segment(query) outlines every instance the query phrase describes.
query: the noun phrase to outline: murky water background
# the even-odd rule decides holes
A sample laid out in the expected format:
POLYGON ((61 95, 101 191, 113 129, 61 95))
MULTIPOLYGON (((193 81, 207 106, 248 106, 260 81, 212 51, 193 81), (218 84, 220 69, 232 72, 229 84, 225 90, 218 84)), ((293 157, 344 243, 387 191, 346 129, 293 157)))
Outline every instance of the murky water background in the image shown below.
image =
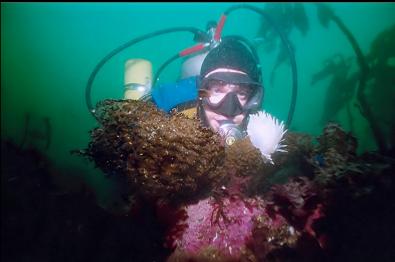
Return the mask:
MULTIPOLYGON (((237 3, 42 3, 1 3, 1 137, 20 143, 23 138, 28 114, 30 134, 27 142, 43 151, 64 174, 56 178, 70 186, 75 178, 85 181, 96 190, 101 204, 109 206, 112 193, 111 180, 106 179, 88 162, 70 154, 71 150, 85 148, 89 140, 89 131, 97 124, 88 111, 85 102, 85 88, 90 74, 97 63, 114 48, 138 36, 162 29, 183 26, 193 26, 204 30, 208 21, 218 21, 223 11, 237 3), (45 129, 44 118, 49 118, 51 130, 51 145, 45 150, 45 142, 37 135, 45 129)), ((323 113, 329 79, 325 79, 312 86, 311 78, 322 66, 323 61, 336 53, 341 53, 346 57, 355 55, 350 44, 334 23, 324 29, 318 21, 315 6, 308 3, 304 5, 309 21, 309 28, 305 37, 297 30, 292 30, 289 37, 295 46, 295 54, 298 68, 299 86, 297 103, 291 130, 305 132, 315 135, 320 134, 324 125, 320 120, 323 113)), ((116 56, 103 67, 94 82, 92 96, 94 102, 108 98, 123 98, 123 84, 124 62, 131 58, 144 58, 152 61, 154 73, 163 62, 181 50, 194 44, 192 36, 186 33, 176 33, 154 38, 135 45, 116 56)), ((332 7, 356 38, 364 54, 368 53, 372 42, 378 34, 395 23, 395 3, 330 3, 332 7)), ((265 87, 264 109, 282 120, 286 119, 291 96, 291 70, 286 62, 276 70, 273 86, 269 81, 277 53, 265 53, 260 51, 265 87)), ((359 141, 359 153, 376 148, 370 127, 365 119, 358 114, 358 108, 350 107, 355 119, 351 127, 346 108, 342 108, 335 118, 347 130, 352 130, 359 141)), ((250 39, 256 38, 260 23, 259 16, 246 10, 239 10, 226 20, 223 35, 239 34, 250 39)), ((181 60, 167 67, 159 81, 175 81, 179 75, 181 60)), ((252 3, 252 5, 263 8, 266 4, 252 3)))

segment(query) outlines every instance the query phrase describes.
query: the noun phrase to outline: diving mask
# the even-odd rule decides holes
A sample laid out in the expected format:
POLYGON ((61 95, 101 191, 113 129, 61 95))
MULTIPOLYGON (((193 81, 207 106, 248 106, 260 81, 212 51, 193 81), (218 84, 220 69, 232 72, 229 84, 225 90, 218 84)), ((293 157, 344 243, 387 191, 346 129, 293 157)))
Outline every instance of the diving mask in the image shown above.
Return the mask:
POLYGON ((203 104, 211 110, 219 114, 229 117, 233 117, 240 114, 256 110, 260 107, 263 95, 263 91, 261 86, 252 84, 234 83, 228 83, 225 81, 214 79, 209 79, 203 82, 202 89, 207 92, 201 99, 203 104))

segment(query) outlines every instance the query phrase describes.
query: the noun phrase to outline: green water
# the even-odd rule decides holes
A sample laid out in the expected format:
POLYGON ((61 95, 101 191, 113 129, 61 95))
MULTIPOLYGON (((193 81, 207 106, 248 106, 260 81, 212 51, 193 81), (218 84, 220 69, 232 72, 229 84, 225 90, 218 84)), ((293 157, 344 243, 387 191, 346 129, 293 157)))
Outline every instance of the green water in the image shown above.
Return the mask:
MULTIPOLYGON (((96 189, 103 204, 111 192, 111 181, 105 178, 88 162, 70 154, 70 150, 85 148, 89 141, 89 131, 97 125, 89 113, 85 101, 85 87, 89 76, 96 64, 113 49, 134 38, 157 30, 181 26, 192 26, 204 30, 209 19, 217 21, 224 10, 238 3, 1 3, 1 139, 9 138, 19 143, 23 136, 25 125, 25 113, 29 113, 31 117, 31 128, 41 129, 43 117, 50 117, 52 132, 52 143, 48 150, 41 149, 63 173, 58 176, 80 178, 96 189)), ((323 126, 319 121, 324 108, 327 80, 311 86, 311 76, 322 65, 322 61, 338 51, 347 56, 354 56, 353 48, 338 28, 332 22, 326 30, 318 22, 314 4, 304 4, 311 27, 305 37, 295 30, 288 36, 294 44, 299 78, 299 91, 294 118, 290 129, 317 135, 321 133, 323 126)), ((144 58, 152 61, 154 72, 166 60, 177 52, 194 44, 192 36, 186 33, 174 33, 139 43, 116 56, 105 65, 96 77, 91 97, 94 103, 102 99, 123 97, 123 84, 124 62, 131 58, 144 58)), ((356 38, 364 54, 368 53, 372 40, 381 32, 395 23, 395 3, 330 3, 332 7, 356 38)), ((261 53, 264 82, 266 87, 264 108, 281 120, 286 120, 291 96, 291 70, 286 63, 278 68, 273 86, 268 83, 276 55, 261 53)), ((241 10, 231 15, 226 21, 223 35, 238 34, 252 39, 258 30, 260 21, 259 16, 246 10, 241 10)), ((377 148, 367 121, 353 108, 354 126, 350 127, 345 109, 339 112, 337 119, 345 129, 352 130, 359 141, 359 152, 377 148)), ((175 81, 179 73, 180 62, 176 62, 167 68, 162 75, 161 81, 175 81)), ((30 140, 39 148, 43 148, 41 141, 30 140)), ((251 3, 264 9, 265 3, 251 3)))

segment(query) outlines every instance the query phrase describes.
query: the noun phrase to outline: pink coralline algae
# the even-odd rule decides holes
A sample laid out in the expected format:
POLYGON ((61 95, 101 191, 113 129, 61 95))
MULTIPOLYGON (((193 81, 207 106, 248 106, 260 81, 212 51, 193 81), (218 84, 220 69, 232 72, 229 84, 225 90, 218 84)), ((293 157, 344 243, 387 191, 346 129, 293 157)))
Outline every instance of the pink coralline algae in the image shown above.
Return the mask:
POLYGON ((244 199, 227 197, 220 200, 209 198, 200 201, 196 204, 186 207, 188 218, 184 222, 188 225, 181 238, 175 239, 175 244, 178 250, 190 254, 196 254, 204 252, 205 249, 214 249, 220 252, 223 256, 237 257, 245 250, 246 244, 252 237, 252 231, 254 228, 254 221, 259 220, 259 217, 264 217, 268 226, 277 227, 278 222, 273 221, 265 214, 264 203, 262 199, 258 198, 250 198, 244 199))

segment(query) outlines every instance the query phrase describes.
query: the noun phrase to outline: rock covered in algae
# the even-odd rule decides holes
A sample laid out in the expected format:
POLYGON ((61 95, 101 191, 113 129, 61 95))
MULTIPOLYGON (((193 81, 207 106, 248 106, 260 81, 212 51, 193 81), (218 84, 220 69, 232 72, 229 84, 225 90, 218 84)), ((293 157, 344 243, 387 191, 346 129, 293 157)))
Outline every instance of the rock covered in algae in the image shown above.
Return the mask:
POLYGON ((263 171, 264 161, 259 150, 253 146, 249 138, 238 140, 233 144, 227 148, 226 155, 226 167, 229 173, 232 173, 237 176, 248 176, 261 175, 263 171))
POLYGON ((187 206, 187 220, 180 222, 186 224, 185 230, 180 234, 176 234, 173 230, 174 235, 169 237, 173 242, 175 249, 174 253, 169 257, 168 262, 173 261, 261 261, 255 252, 259 252, 261 256, 267 255, 273 248, 295 242, 295 236, 291 234, 285 220, 280 217, 270 218, 266 213, 264 200, 258 197, 254 198, 230 198, 226 197, 219 201, 209 198, 200 201, 196 204, 187 206))
POLYGON ((249 195, 251 187, 257 180, 261 181, 265 181, 266 177, 265 172, 265 168, 267 165, 264 161, 259 150, 253 146, 249 138, 248 137, 237 141, 226 149, 224 172, 226 172, 226 188, 227 194, 238 194, 249 195))
POLYGON ((146 197, 154 199, 162 198, 171 201, 192 198, 206 190, 208 190, 222 179, 223 173, 219 167, 223 166, 225 151, 220 141, 219 135, 200 125, 198 119, 190 119, 180 113, 175 113, 169 116, 156 108, 154 104, 148 102, 128 100, 106 100, 99 103, 97 107, 97 114, 99 121, 102 125, 91 132, 92 140, 84 154, 93 160, 98 167, 108 174, 127 175, 130 186, 146 197))
POLYGON ((314 156, 310 161, 316 169, 316 177, 323 182, 333 176, 337 177, 347 174, 351 171, 354 172, 361 173, 362 171, 358 169, 358 165, 356 162, 357 158, 356 153, 357 145, 357 140, 350 132, 346 132, 341 126, 335 123, 328 123, 324 129, 322 134, 317 139, 319 144, 314 151, 314 156))

